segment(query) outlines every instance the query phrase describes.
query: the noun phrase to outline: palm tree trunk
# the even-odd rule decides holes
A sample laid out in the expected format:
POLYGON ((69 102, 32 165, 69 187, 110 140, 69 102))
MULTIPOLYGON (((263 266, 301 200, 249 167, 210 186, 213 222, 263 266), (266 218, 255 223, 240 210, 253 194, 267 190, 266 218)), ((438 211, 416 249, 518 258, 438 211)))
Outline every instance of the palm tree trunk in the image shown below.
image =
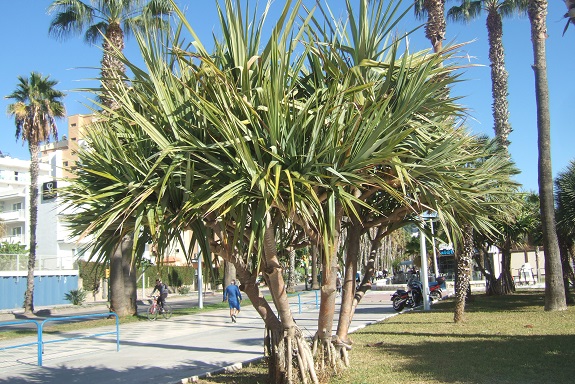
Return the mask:
POLYGON ((119 24, 111 22, 106 31, 106 38, 103 43, 103 56, 101 64, 102 88, 102 100, 105 106, 113 110, 119 108, 119 104, 111 94, 116 86, 117 81, 122 81, 125 74, 125 65, 116 57, 115 50, 122 52, 124 48, 124 34, 119 24))
POLYGON ((124 276, 124 264, 123 260, 124 248, 124 237, 117 245, 110 257, 110 310, 116 313, 119 317, 123 317, 129 315, 126 304, 128 297, 125 291, 124 276))
POLYGON ((29 142, 29 151, 31 156, 30 169, 30 186, 29 197, 30 201, 29 214, 30 218, 29 237, 29 255, 27 277, 27 288, 25 293, 24 310, 24 314, 32 314, 34 310, 34 275, 36 259, 36 232, 37 224, 38 202, 38 187, 39 161, 38 157, 39 153, 39 143, 29 142))
POLYGON ((507 101, 508 89, 508 74, 505 67, 505 59, 504 48, 502 38, 503 33, 502 18, 495 6, 488 9, 487 24, 489 47, 489 57, 491 64, 492 94, 493 101, 492 106, 494 121, 494 130, 497 139, 507 153, 509 144, 508 137, 511 131, 509 120, 508 99, 507 101))
POLYGON ((454 315, 454 323, 461 323, 464 319, 465 302, 470 284, 471 268, 473 252, 473 230, 470 224, 465 224, 463 230, 462 248, 457 261, 457 277, 455 290, 456 300, 454 315))
POLYGON ((530 0, 528 11, 531 27, 531 34, 534 57, 533 69, 535 74, 535 84, 537 108, 538 144, 539 157, 538 165, 540 202, 543 233, 543 239, 545 254, 545 311, 551 311, 566 310, 565 296, 559 248, 555 225, 553 181, 551 162, 550 133, 550 116, 546 60, 546 50, 545 41, 547 37, 546 27, 547 5, 547 0, 530 0))
POLYGON ((444 12, 445 4, 445 0, 424 0, 424 4, 423 8, 427 11, 428 19, 425 28, 425 34, 432 44, 434 52, 438 52, 442 50, 442 43, 445 37, 446 25, 444 12))
POLYGON ((137 316, 137 271, 132 261, 133 235, 125 236, 122 242, 122 257, 123 279, 125 299, 124 300, 125 310, 126 315, 137 316))

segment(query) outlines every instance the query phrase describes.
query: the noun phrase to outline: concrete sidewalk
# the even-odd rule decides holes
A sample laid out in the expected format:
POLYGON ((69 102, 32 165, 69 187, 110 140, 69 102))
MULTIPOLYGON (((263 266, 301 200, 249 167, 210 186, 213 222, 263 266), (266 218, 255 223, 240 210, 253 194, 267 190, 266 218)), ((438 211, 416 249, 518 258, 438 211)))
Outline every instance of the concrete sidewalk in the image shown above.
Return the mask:
MULTIPOLYGON (((154 322, 139 322, 120 325, 120 351, 116 351, 115 335, 110 335, 45 344, 42 367, 37 366, 37 346, 32 346, 0 351, 0 383, 130 383, 183 383, 192 381, 194 377, 200 377, 226 369, 238 369, 244 364, 263 357, 264 324, 251 305, 244 305, 236 323, 231 323, 228 309, 217 310, 191 315, 173 317, 169 320, 159 319, 154 322)), ((352 331, 382 320, 395 314, 391 306, 390 291, 369 291, 358 307, 351 326, 352 331)), ((309 337, 317 330, 317 310, 314 305, 315 291, 301 292, 302 314, 298 313, 298 296, 291 296, 292 311, 298 324, 309 337)), ((45 341, 55 338, 76 337, 115 330, 115 325, 103 328, 82 330, 64 334, 45 336, 45 341)), ((35 341, 36 336, 0 342, 0 347, 35 341)), ((213 300, 221 300, 219 296, 213 300)))

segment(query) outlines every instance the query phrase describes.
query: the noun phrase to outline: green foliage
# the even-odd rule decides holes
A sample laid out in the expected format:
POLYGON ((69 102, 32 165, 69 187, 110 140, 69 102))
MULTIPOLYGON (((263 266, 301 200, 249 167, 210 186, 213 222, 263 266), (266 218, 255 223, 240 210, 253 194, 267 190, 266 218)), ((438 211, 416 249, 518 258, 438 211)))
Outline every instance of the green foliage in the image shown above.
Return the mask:
POLYGON ((76 290, 72 290, 65 294, 65 300, 69 301, 70 302, 74 305, 82 305, 85 301, 87 293, 87 292, 81 288, 76 290))
MULTIPOLYGON (((170 287, 178 289, 183 286, 189 286, 195 284, 195 276, 196 270, 190 266, 166 266, 150 265, 145 271, 146 280, 153 283, 156 278, 160 278, 162 281, 167 283, 170 287)), ((137 284, 139 288, 143 287, 141 278, 137 284)))
POLYGON ((0 254, 23 254, 27 253, 26 248, 26 246, 18 243, 13 243, 5 241, 1 243, 0 244, 0 254))
POLYGON ((105 267, 103 264, 94 262, 88 262, 80 260, 78 263, 79 275, 82 280, 82 288, 87 291, 96 292, 100 289, 100 282, 104 277, 105 271, 105 267))
POLYGON ((168 276, 168 283, 171 287, 175 287, 178 288, 182 286, 183 282, 183 281, 179 274, 177 269, 173 268, 170 272, 168 276))
POLYGON ((19 244, 7 242, 0 243, 0 270, 7 270, 26 269, 28 260, 26 246, 19 244), (23 255, 19 257, 13 255, 23 255), (17 261, 20 265, 16 266, 17 261))

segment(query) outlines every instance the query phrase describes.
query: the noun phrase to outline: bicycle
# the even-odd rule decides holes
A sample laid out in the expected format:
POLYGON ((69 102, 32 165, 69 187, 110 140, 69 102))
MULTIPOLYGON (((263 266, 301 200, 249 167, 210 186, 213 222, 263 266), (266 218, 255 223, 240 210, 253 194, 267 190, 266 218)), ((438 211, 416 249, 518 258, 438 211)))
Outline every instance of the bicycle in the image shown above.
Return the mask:
POLYGON ((165 319, 169 319, 172 315, 172 310, 171 306, 164 302, 164 308, 163 313, 157 301, 158 296, 151 296, 152 302, 150 306, 147 311, 147 317, 149 321, 155 321, 159 315, 163 316, 165 319))

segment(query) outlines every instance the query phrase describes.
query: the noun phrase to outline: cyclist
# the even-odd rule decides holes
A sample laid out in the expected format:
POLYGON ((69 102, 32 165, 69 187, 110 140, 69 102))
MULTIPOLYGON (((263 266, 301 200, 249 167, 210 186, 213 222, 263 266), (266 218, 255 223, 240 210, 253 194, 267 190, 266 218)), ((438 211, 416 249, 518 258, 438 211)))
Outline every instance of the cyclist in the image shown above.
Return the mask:
POLYGON ((159 291, 159 295, 157 299, 157 302, 160 307, 160 313, 164 313, 164 308, 165 300, 168 295, 168 288, 166 284, 162 283, 161 279, 157 278, 159 279, 156 279, 156 283, 151 295, 153 295, 155 291, 159 291))

